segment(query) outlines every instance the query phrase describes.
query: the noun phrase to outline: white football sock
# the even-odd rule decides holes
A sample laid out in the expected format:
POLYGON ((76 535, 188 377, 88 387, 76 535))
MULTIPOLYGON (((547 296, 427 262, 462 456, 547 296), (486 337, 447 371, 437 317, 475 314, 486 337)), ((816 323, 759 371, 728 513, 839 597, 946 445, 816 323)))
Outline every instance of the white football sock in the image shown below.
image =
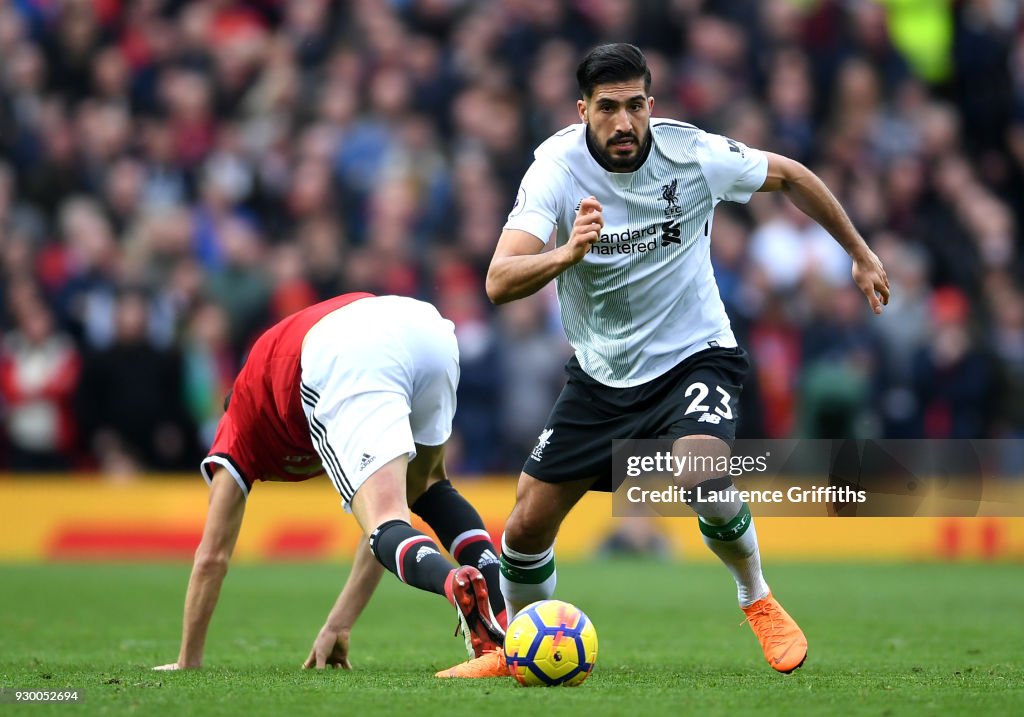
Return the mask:
POLYGON ((767 596, 770 590, 762 575, 758 543, 752 517, 746 503, 736 497, 730 500, 724 492, 734 488, 731 483, 721 491, 722 502, 701 501, 690 504, 699 517, 700 528, 705 543, 730 571, 736 581, 738 600, 741 607, 746 607, 767 596))
POLYGON ((554 593, 557 578, 553 546, 538 554, 528 554, 519 552, 509 547, 503 534, 500 564, 500 584, 506 607, 508 621, 511 622, 516 614, 525 607, 534 602, 551 598, 554 593))

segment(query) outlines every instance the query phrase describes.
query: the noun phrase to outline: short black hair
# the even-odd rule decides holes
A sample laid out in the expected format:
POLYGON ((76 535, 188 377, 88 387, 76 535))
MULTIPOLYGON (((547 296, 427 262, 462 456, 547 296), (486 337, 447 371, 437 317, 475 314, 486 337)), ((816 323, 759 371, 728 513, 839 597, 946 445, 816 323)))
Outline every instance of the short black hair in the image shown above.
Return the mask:
POLYGON ((613 43, 598 46, 591 50, 583 59, 577 69, 577 80, 580 93, 584 99, 591 96, 596 86, 606 83, 627 81, 643 77, 645 94, 650 94, 651 74, 643 54, 636 46, 626 43, 613 43))

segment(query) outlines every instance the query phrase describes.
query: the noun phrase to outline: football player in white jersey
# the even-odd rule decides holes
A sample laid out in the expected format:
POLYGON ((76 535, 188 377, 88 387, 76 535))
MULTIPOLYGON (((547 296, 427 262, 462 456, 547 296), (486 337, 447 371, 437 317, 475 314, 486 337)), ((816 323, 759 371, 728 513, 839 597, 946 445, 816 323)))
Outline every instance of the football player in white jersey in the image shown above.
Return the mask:
MULTIPOLYGON (((709 247, 715 205, 722 200, 746 202, 754 191, 780 191, 830 233, 851 256, 853 277, 876 314, 889 299, 888 281, 882 266, 821 180, 800 163, 675 121, 652 118, 651 76, 641 51, 629 44, 610 44, 591 50, 578 67, 580 123, 559 131, 540 146, 520 188, 490 265, 486 287, 492 302, 500 304, 528 296, 555 279, 565 328, 576 353, 567 366, 569 378, 519 478, 517 501, 504 529, 501 561, 502 585, 510 620, 526 604, 553 596, 556 576, 553 545, 561 522, 586 491, 611 489, 612 439, 668 438, 683 456, 701 440, 726 454, 735 436, 737 402, 749 362, 733 336, 713 275, 709 247), (555 231, 554 248, 542 252, 555 231)), ((705 542, 736 578, 739 601, 771 667, 786 674, 803 664, 808 649, 804 634, 771 593, 762 575, 756 534, 748 506, 736 497, 729 478, 694 473, 680 477, 682 487, 718 493, 722 502, 692 503, 705 542)))

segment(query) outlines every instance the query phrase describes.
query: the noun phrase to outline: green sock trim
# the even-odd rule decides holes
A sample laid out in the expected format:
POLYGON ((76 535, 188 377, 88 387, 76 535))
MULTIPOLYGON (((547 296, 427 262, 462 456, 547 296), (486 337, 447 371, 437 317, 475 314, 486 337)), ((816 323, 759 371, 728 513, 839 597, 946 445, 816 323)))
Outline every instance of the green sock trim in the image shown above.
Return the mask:
POLYGON ((700 530, 702 534, 712 539, 724 541, 734 541, 741 537, 752 523, 752 517, 748 504, 744 502, 740 511, 734 518, 724 525, 712 525, 702 520, 698 520, 700 530))
POLYGON ((553 556, 545 563, 539 566, 526 568, 510 564, 503 554, 500 558, 500 572, 505 578, 514 583, 523 584, 539 584, 544 582, 555 573, 555 561, 553 556))

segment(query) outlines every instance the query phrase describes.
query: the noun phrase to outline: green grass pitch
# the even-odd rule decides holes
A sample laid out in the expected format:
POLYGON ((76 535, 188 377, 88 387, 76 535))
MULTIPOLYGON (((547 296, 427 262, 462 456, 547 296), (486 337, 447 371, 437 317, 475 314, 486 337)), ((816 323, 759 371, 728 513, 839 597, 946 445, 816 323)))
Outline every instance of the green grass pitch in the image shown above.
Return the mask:
POLYGON ((809 662, 793 676, 777 675, 767 666, 734 601, 734 587, 724 568, 708 564, 608 562, 559 565, 559 597, 577 603, 595 621, 601 641, 597 668, 581 688, 523 689, 510 680, 454 681, 433 679, 432 672, 460 661, 462 640, 453 638, 454 614, 439 598, 407 588, 388 575, 352 637, 354 672, 298 670, 345 575, 345 566, 325 564, 235 566, 229 573, 208 642, 206 667, 199 672, 155 673, 147 668, 176 659, 182 598, 189 570, 185 565, 53 565, 0 567, 0 684, 6 688, 85 689, 85 703, 75 705, 0 706, 0 710, 37 714, 240 715, 489 715, 785 715, 1024 714, 1024 569, 1019 565, 914 564, 910 565, 768 565, 767 576, 785 606, 802 623, 810 642, 809 662))

